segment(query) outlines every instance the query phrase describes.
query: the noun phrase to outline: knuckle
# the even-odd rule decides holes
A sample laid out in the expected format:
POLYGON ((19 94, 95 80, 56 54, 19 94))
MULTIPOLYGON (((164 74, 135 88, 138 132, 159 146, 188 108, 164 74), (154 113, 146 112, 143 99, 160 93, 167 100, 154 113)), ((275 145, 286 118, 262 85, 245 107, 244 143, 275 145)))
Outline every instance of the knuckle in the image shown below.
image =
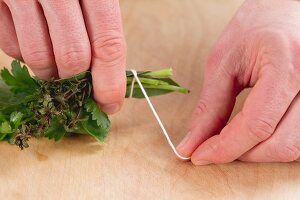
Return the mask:
POLYGON ((0 48, 4 51, 2 52, 4 52, 9 56, 15 58, 21 58, 21 54, 19 50, 16 46, 6 45, 7 46, 3 45, 4 46, 0 48))
POLYGON ((67 71, 71 75, 77 74, 89 69, 89 67, 91 60, 90 52, 86 50, 82 49, 75 49, 77 50, 71 49, 73 50, 68 50, 57 57, 57 62, 60 69, 67 71))
POLYGON ((205 100, 201 99, 198 101, 197 107, 196 105, 195 113, 193 114, 197 115, 197 116, 202 114, 206 112, 207 110, 207 104, 205 100))
POLYGON ((279 40, 281 41, 285 39, 283 38, 287 38, 286 37, 283 32, 279 30, 275 30, 265 29, 264 28, 259 31, 257 31, 257 34, 261 37, 262 41, 267 43, 270 44, 275 41, 279 40))
POLYGON ((26 51, 23 53, 23 57, 26 63, 32 68, 36 68, 38 69, 51 66, 54 65, 54 60, 53 55, 51 52, 47 51, 26 51))
POLYGON ((254 120, 248 120, 250 121, 246 122, 247 128, 251 137, 256 141, 263 141, 269 138, 274 132, 276 128, 276 124, 270 120, 267 120, 259 118, 254 120))
MULTIPOLYGON (((198 102, 198 103, 193 114, 194 119, 195 118, 199 116, 202 116, 209 113, 215 112, 214 108, 213 107, 209 105, 208 101, 203 98, 201 98, 198 102)), ((213 118, 212 120, 217 124, 224 124, 224 121, 227 121, 227 116, 220 115, 216 115, 214 114, 210 116, 214 117, 213 118)))
POLYGON ((255 36, 258 42, 258 49, 259 57, 257 60, 258 63, 263 66, 270 66, 277 70, 286 70, 287 68, 281 66, 285 66, 287 62, 288 63, 292 62, 291 56, 291 46, 289 38, 290 37, 286 34, 279 30, 262 30, 257 32, 255 36))
POLYGON ((117 63, 119 63, 123 60, 125 59, 126 51, 126 43, 124 38, 121 33, 113 32, 107 32, 109 33, 104 33, 100 34, 91 42, 92 44, 92 52, 94 57, 98 59, 105 64, 108 64, 108 66, 113 66, 117 63))
MULTIPOLYGON (((287 45, 288 40, 289 36, 283 31, 278 29, 270 29, 265 27, 263 28, 258 28, 254 33, 251 38, 257 40, 255 41, 259 42, 260 47, 266 46, 270 46, 275 45, 274 47, 278 47, 287 45)), ((274 50, 276 50, 275 48, 274 50)))

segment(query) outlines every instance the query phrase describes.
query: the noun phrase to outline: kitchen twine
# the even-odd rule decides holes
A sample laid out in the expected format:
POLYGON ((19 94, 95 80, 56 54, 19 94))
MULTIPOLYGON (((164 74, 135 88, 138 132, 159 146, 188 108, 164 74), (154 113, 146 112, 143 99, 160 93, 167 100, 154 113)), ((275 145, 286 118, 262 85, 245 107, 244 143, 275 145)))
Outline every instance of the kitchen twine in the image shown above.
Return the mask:
POLYGON ((132 69, 130 71, 133 73, 134 77, 132 81, 130 93, 129 98, 133 98, 132 97, 133 94, 135 81, 139 84, 140 88, 148 103, 148 104, 152 111, 158 123, 161 128, 164 135, 169 145, 177 157, 183 160, 190 160, 190 157, 185 157, 180 155, 177 151, 169 136, 169 135, 166 130, 163 124, 154 107, 150 100, 150 99, 145 90, 137 74, 137 71, 132 69))

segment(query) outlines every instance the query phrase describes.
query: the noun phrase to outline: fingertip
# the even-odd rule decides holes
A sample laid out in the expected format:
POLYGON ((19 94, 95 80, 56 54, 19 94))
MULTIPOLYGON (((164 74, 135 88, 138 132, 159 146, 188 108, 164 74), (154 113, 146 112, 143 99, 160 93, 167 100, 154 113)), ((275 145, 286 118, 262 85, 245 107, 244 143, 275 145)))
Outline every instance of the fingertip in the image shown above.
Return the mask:
POLYGON ((207 160, 201 160, 191 159, 191 161, 194 165, 198 166, 202 166, 212 164, 212 162, 207 160))
POLYGON ((229 117, 229 115, 232 105, 227 111, 220 109, 215 109, 213 104, 209 101, 205 101, 202 99, 200 99, 194 112, 191 119, 190 126, 190 130, 185 137, 177 147, 177 150, 181 155, 190 157, 206 140, 212 137, 220 132, 225 125, 229 117))
POLYGON ((99 84, 97 80, 93 82, 94 94, 94 98, 96 101, 100 106, 102 111, 103 111, 110 115, 114 114, 120 111, 124 101, 125 95, 125 91, 126 83, 124 89, 122 83, 117 84, 115 87, 108 86, 100 83, 99 84))
POLYGON ((205 125, 200 122, 199 123, 199 124, 191 129, 192 130, 188 132, 184 138, 179 144, 176 148, 177 150, 182 156, 189 157, 202 145, 202 143, 210 137, 210 135, 208 131, 205 131, 206 129, 205 125))
POLYGON ((185 157, 189 157, 192 154, 193 148, 191 148, 190 142, 192 134, 191 131, 186 134, 186 135, 179 144, 176 148, 177 152, 181 155, 185 157))
POLYGON ((126 77, 125 73, 123 69, 115 70, 105 70, 109 68, 106 68, 92 67, 93 86, 94 98, 101 107, 101 109, 109 114, 113 114, 117 112, 121 109, 125 97, 126 87, 126 77))
POLYGON ((102 106, 101 107, 102 111, 110 115, 114 114, 121 110, 121 104, 117 103, 112 103, 114 104, 109 104, 102 106))
POLYGON ((120 90, 108 91, 103 91, 103 89, 102 88, 97 90, 94 87, 94 98, 96 101, 100 106, 102 111, 103 111, 110 115, 113 114, 114 114, 121 110, 122 104, 123 106, 123 101, 124 95, 121 95, 124 93, 120 90))
POLYGON ((226 154, 224 149, 222 149, 220 143, 220 139, 219 135, 215 135, 207 140, 198 147, 193 153, 191 157, 191 161, 196 165, 205 165, 213 163, 224 163, 228 162, 226 154))
POLYGON ((39 69, 35 68, 31 68, 31 69, 35 75, 39 78, 43 80, 49 80, 54 78, 58 78, 58 73, 56 68, 54 67, 48 67, 50 68, 39 69))

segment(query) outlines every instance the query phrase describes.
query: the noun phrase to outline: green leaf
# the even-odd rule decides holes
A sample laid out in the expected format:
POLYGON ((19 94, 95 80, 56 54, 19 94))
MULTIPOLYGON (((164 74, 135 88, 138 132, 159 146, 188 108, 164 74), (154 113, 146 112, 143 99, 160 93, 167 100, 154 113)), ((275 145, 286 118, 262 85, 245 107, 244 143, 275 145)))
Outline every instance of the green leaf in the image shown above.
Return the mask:
MULTIPOLYGON (((156 96, 158 96, 166 94, 173 92, 179 92, 185 94, 190 92, 185 88, 179 86, 179 84, 172 80, 170 77, 173 73, 172 74, 172 69, 161 69, 163 70, 151 71, 141 71, 137 72, 137 74, 141 82, 149 97, 156 96)), ((126 73, 127 77, 127 85, 126 96, 124 97, 129 97, 130 95, 133 78, 133 75, 131 71, 127 71, 126 73)), ((132 97, 135 98, 145 98, 138 84, 136 83, 135 83, 132 97)))
POLYGON ((51 122, 49 127, 45 132, 45 137, 46 137, 51 140, 51 139, 55 139, 53 140, 58 141, 62 139, 66 133, 64 126, 62 121, 57 118, 53 118, 51 122))
MULTIPOLYGON (((168 90, 154 89, 147 89, 145 88, 146 91, 148 96, 150 97, 159 96, 173 92, 168 90)), ((135 98, 136 98, 140 99, 145 98, 145 97, 140 88, 139 87, 139 86, 135 87, 134 88, 132 97, 135 98)), ((126 94, 127 99, 130 95, 131 90, 128 88, 127 87, 126 94)))
POLYGON ((7 114, 10 115, 10 113, 15 111, 16 110, 20 110, 23 108, 24 108, 23 102, 26 101, 26 95, 17 94, 19 95, 17 95, 11 92, 9 87, 4 83, 1 77, 0 78, 0 112, 3 112, 3 114, 7 114))
POLYGON ((108 134, 109 130, 106 129, 100 126, 100 127, 98 126, 97 121, 93 120, 91 116, 87 119, 89 120, 82 121, 80 124, 81 128, 79 129, 85 130, 83 131, 94 137, 97 141, 102 142, 104 142, 108 134))
POLYGON ((11 127, 9 123, 10 122, 5 121, 7 122, 3 122, 0 126, 0 133, 11 133, 12 131, 11 127))
POLYGON ((108 133, 111 126, 111 123, 106 113, 102 112, 96 103, 92 98, 87 98, 85 102, 85 111, 82 117, 85 118, 87 117, 87 120, 82 121, 81 124, 82 129, 89 134, 98 140, 98 141, 103 142, 107 136, 108 133))
MULTIPOLYGON (((186 89, 181 87, 174 84, 173 85, 169 84, 169 85, 167 84, 157 85, 143 84, 143 86, 146 92, 149 97, 158 96, 159 96, 173 92, 179 92, 185 94, 189 93, 189 90, 186 89)), ((134 86, 133 94, 132 97, 135 98, 145 98, 138 84, 136 83, 134 86)), ((131 86, 128 86, 126 92, 126 97, 129 97, 131 90, 131 86)))
POLYGON ((109 130, 111 126, 111 122, 110 122, 108 117, 106 113, 102 112, 99 107, 96 103, 92 98, 87 98, 85 102, 85 108, 88 113, 91 113, 92 119, 93 120, 95 120, 98 126, 99 126, 105 130, 109 130))
MULTIPOLYGON (((139 78, 142 84, 158 85, 169 85, 169 83, 158 79, 150 78, 145 78, 141 77, 139 78)), ((128 84, 132 83, 133 77, 128 77, 127 80, 127 84, 128 84)))
POLYGON ((12 129, 9 123, 10 122, 4 121, 6 122, 1 123, 0 128, 0 140, 3 140, 6 136, 7 135, 12 133, 12 129))
POLYGON ((2 113, 0 111, 0 123, 5 122, 3 121, 7 121, 6 118, 6 116, 2 113))
POLYGON ((20 62, 15 60, 14 60, 11 65, 12 65, 12 75, 5 67, 1 72, 1 76, 4 82, 9 86, 11 91, 16 94, 32 94, 36 92, 39 87, 35 79, 31 77, 25 65, 22 67, 20 62))
POLYGON ((10 104, 11 100, 13 97, 13 92, 12 94, 8 86, 7 85, 6 86, 4 82, 0 77, 0 108, 10 104))
POLYGON ((8 69, 5 68, 1 70, 1 76, 4 81, 8 86, 12 86, 13 87, 17 85, 18 85, 18 81, 16 79, 8 70, 8 69))
POLYGON ((12 67, 12 72, 14 76, 17 81, 25 84, 29 86, 37 87, 35 80, 31 77, 27 68, 24 64, 23 67, 22 67, 20 62, 15 60, 14 60, 11 65, 12 67))
POLYGON ((18 128, 21 124, 21 121, 24 115, 22 114, 24 113, 18 112, 14 112, 12 113, 11 113, 10 117, 10 121, 14 126, 14 128, 18 128))
MULTIPOLYGON (((102 112, 101 108, 97 104, 92 97, 92 77, 90 72, 85 72, 65 79, 55 80, 41 80, 30 76, 26 66, 22 66, 20 61, 12 61, 12 68, 11 73, 7 68, 0 71, 0 140, 12 141, 12 144, 16 144, 21 148, 28 147, 27 141, 31 138, 36 137, 46 137, 57 141, 67 136, 74 134, 88 134, 96 138, 99 142, 103 142, 107 136, 111 126, 111 123, 106 113, 102 112)), ((188 90, 179 86, 176 82, 171 79, 172 71, 170 68, 156 71, 139 71, 137 73, 143 85, 149 96, 156 96, 174 92, 188 93, 188 90)), ((126 97, 128 97, 133 79, 133 75, 131 71, 127 71, 127 92, 126 97)), ((139 85, 135 82, 133 98, 144 98, 139 85)))

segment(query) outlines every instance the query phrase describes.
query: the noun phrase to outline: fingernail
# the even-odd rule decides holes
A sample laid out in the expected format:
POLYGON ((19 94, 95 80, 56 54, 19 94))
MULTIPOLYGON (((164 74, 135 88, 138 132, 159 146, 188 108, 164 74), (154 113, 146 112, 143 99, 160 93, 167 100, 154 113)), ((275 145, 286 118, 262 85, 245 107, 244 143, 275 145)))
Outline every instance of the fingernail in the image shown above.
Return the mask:
POLYGON ((191 132, 188 132, 187 134, 177 147, 178 150, 183 149, 190 139, 191 137, 191 132))
POLYGON ((198 165, 198 166, 211 164, 213 162, 206 160, 192 160, 192 161, 194 165, 198 165))
POLYGON ((109 104, 102 107, 102 110, 107 113, 109 114, 113 114, 120 110, 120 105, 116 103, 114 104, 109 104))

